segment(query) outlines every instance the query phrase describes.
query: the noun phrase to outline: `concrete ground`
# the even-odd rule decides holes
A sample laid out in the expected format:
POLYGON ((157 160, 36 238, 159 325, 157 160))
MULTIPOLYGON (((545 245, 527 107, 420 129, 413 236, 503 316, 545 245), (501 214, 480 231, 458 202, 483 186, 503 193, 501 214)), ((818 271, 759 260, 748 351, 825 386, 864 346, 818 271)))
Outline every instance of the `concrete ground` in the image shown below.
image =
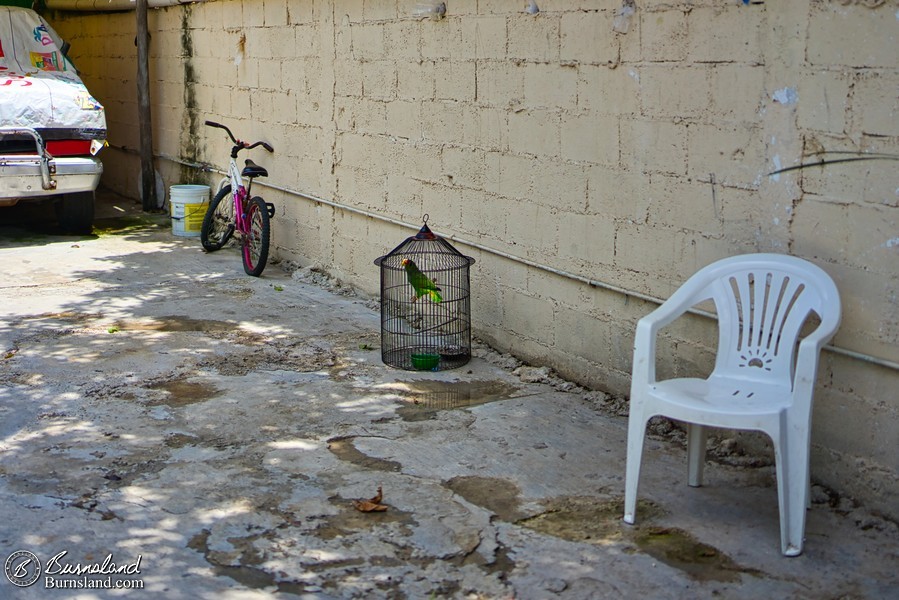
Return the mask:
POLYGON ((627 404, 577 386, 479 345, 468 366, 438 373, 395 370, 380 362, 377 303, 311 269, 290 272, 272 264, 260 279, 244 276, 236 249, 205 255, 196 238, 174 237, 165 215, 140 216, 132 201, 103 194, 94 237, 59 237, 46 219, 0 226, 0 549, 9 577, 0 577, 0 598, 110 598, 125 595, 166 598, 635 598, 896 598, 899 585, 899 529, 850 500, 815 485, 802 557, 780 556, 776 492, 771 464, 742 457, 734 440, 723 440, 708 465, 706 487, 692 489, 685 484, 685 454, 679 438, 658 427, 647 442, 636 527, 621 522, 627 404), (353 504, 380 491, 386 511, 360 512, 353 504), (37 572, 29 558, 40 559, 42 570, 35 584, 18 587, 37 572), (117 585, 144 588, 140 593, 96 586, 117 585))

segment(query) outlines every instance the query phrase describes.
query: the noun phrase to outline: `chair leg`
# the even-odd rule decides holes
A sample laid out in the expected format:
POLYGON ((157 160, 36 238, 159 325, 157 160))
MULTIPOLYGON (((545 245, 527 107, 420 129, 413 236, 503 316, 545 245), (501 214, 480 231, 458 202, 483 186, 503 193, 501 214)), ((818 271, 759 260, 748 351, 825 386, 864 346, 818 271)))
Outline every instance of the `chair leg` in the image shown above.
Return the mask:
POLYGON ((629 524, 634 524, 640 471, 646 424, 646 420, 643 416, 642 411, 635 410, 632 402, 628 425, 625 490, 624 513, 623 520, 629 524))
POLYGON ((706 428, 698 424, 688 423, 688 485, 694 487, 700 487, 702 483, 706 452, 707 432, 706 428))
POLYGON ((782 427, 775 446, 782 553, 786 556, 797 556, 802 553, 807 509, 809 500, 809 441, 807 435, 787 435, 788 423, 782 427))

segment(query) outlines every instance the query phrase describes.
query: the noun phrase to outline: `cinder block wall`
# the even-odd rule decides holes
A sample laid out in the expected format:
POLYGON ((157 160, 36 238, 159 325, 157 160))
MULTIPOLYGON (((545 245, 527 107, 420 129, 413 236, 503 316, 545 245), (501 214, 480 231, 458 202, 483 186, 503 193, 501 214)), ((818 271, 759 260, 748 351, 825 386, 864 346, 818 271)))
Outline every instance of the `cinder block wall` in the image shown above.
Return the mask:
MULTIPOLYGON (((206 118, 227 122, 243 139, 269 139, 277 153, 253 155, 272 173, 268 183, 306 196, 261 189, 279 208, 274 224, 274 254, 300 264, 317 263, 374 294, 379 274, 372 262, 414 231, 377 217, 418 226, 427 212, 433 229, 522 260, 514 260, 459 242, 458 247, 478 260, 472 271, 474 323, 479 336, 530 361, 551 365, 566 377, 616 393, 628 392, 633 326, 655 304, 571 278, 567 274, 663 299, 694 271, 719 257, 754 251, 784 252, 812 260, 836 278, 844 300, 844 318, 834 345, 851 353, 826 352, 820 369, 814 418, 813 478, 899 519, 899 371, 889 366, 899 362, 899 183, 895 161, 884 159, 834 164, 770 176, 775 169, 854 155, 842 152, 899 153, 896 4, 839 0, 799 0, 744 5, 737 1, 641 2, 626 28, 612 29, 620 0, 541 0, 537 16, 526 14, 524 0, 447 0, 447 17, 438 21, 414 17, 415 2, 398 0, 246 0, 215 1, 150 11, 152 104, 158 170, 167 184, 217 180, 189 166, 196 162, 226 165, 228 145, 221 132, 202 127, 206 118), (376 217, 320 204, 308 197, 339 203, 376 217)), ((105 184, 131 197, 138 193, 134 13, 50 15, 52 23, 73 42, 73 53, 89 87, 108 109, 111 148, 104 151, 105 184)), ((662 374, 705 374, 713 363, 714 325, 696 316, 675 327, 662 343, 662 374)))

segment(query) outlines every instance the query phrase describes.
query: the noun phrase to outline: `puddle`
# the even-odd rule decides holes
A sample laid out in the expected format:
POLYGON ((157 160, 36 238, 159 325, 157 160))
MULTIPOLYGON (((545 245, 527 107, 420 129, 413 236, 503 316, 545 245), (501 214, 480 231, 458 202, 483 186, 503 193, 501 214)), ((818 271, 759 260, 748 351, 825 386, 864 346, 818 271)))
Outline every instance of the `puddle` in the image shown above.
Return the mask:
POLYGON ((493 512, 501 519, 508 522, 516 522, 524 516, 520 509, 519 488, 513 482, 500 478, 494 478, 474 476, 463 476, 454 478, 444 483, 445 486, 469 502, 493 512))
POLYGON ((154 400, 148 403, 148 406, 155 406, 164 405, 175 408, 208 401, 219 394, 218 389, 207 383, 189 382, 183 379, 177 379, 149 384, 147 389, 161 390, 167 393, 164 399, 154 400))
MULTIPOLYGON (((630 526, 622 523, 623 499, 601 499, 590 497, 560 497, 545 502, 546 511, 536 516, 518 521, 516 524, 550 535, 574 542, 601 544, 621 542, 633 545, 631 552, 639 551, 649 555, 659 561, 684 572, 693 579, 704 581, 739 582, 741 573, 759 574, 756 570, 744 569, 714 547, 701 543, 688 533, 679 529, 654 526, 630 526)), ((637 509, 641 516, 641 521, 661 516, 664 512, 657 504, 639 499, 637 509)))
POLYGON ((164 444, 170 448, 182 448, 186 446, 192 446, 199 443, 200 439, 191 435, 180 433, 170 433, 164 439, 164 444))
POLYGON ((760 572, 742 568, 726 555, 711 546, 699 542, 688 533, 680 529, 659 527, 647 527, 637 529, 634 534, 634 542, 640 550, 666 564, 685 572, 694 579, 705 581, 711 580, 727 582, 739 582, 741 573, 761 574, 760 572))
POLYGON ((390 472, 399 472, 401 469, 401 464, 395 461, 387 460, 368 456, 357 449, 353 444, 354 437, 346 437, 342 438, 334 438, 328 441, 328 449, 336 456, 340 459, 365 468, 374 470, 390 472))
POLYGON ((216 561, 208 546, 209 530, 203 530, 188 541, 187 547, 203 554, 205 559, 213 568, 217 576, 226 576, 247 587, 253 589, 275 588, 275 592, 298 595, 321 590, 316 586, 309 586, 299 581, 277 581, 274 575, 254 566, 242 565, 222 565, 216 561))
POLYGON ((402 396, 405 404, 397 410, 397 414, 406 421, 419 421, 433 418, 439 411, 469 408, 514 397, 520 388, 501 381, 491 381, 449 382, 429 380, 398 381, 394 390, 402 396))
MULTIPOLYGON (((545 512, 530 518, 519 520, 518 524, 543 533, 571 541, 579 542, 600 543, 621 540, 633 529, 622 521, 623 499, 612 500, 593 497, 572 496, 555 498, 544 502, 545 512)), ((642 519, 660 515, 664 513, 656 504, 643 500, 639 500, 637 509, 642 519)))

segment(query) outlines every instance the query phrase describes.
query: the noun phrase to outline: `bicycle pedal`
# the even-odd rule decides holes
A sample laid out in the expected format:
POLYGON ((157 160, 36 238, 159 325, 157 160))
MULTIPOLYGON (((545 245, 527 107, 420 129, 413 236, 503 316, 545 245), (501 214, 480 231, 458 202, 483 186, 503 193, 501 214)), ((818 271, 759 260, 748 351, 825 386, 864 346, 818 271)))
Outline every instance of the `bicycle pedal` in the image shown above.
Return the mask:
POLYGON ((273 203, 267 203, 269 202, 265 203, 267 208, 269 217, 272 218, 275 216, 275 207, 273 203))

